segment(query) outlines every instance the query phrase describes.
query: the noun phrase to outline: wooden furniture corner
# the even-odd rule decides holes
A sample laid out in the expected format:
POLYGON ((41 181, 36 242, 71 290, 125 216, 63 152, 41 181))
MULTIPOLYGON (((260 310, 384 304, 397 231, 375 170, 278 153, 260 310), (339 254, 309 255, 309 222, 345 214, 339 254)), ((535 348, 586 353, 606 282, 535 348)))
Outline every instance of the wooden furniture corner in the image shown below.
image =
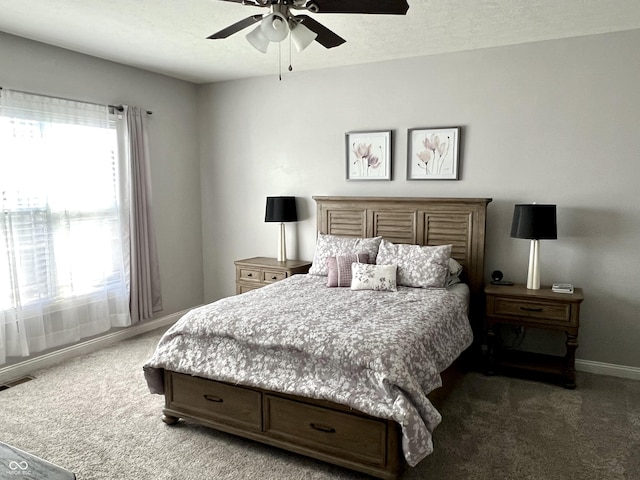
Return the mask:
POLYGON ((275 258, 261 257, 247 258, 249 259, 238 260, 234 262, 236 267, 236 294, 239 294, 268 285, 277 281, 282 280, 296 274, 306 274, 310 268, 311 262, 300 260, 293 260, 279 261, 275 258))

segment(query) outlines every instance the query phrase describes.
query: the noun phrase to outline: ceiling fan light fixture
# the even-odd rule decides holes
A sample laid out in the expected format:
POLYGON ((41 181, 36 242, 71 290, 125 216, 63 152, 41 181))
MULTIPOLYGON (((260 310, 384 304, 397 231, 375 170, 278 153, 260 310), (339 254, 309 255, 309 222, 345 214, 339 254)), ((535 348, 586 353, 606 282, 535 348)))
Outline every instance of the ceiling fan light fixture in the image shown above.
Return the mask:
POLYGON ((301 23, 298 23, 295 27, 291 29, 291 36, 297 52, 301 52, 313 42, 316 38, 319 35, 305 26, 301 23))
POLYGON ((246 36, 247 41, 256 49, 263 53, 267 53, 268 48, 270 41, 262 32, 261 25, 259 25, 248 34, 246 36))
POLYGON ((288 36, 289 32, 288 22, 285 16, 278 12, 274 12, 264 17, 260 24, 260 28, 264 36, 269 40, 273 42, 281 42, 288 36))

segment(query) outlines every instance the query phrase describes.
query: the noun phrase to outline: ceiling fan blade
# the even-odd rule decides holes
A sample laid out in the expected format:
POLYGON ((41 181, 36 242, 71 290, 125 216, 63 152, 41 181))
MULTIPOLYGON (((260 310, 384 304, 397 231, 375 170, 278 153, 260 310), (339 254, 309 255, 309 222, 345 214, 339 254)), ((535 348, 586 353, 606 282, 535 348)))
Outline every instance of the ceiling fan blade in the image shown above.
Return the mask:
POLYGON ((248 17, 217 32, 206 38, 211 39, 219 39, 226 38, 231 35, 259 21, 264 17, 260 13, 252 16, 248 17))
POLYGON ((259 6, 266 6, 261 4, 254 0, 220 0, 223 1, 232 2, 236 3, 240 3, 244 5, 259 6))
POLYGON ((301 20, 302 24, 318 35, 315 40, 326 48, 332 48, 341 45, 347 41, 318 22, 314 19, 306 15, 299 15, 294 18, 301 20))
POLYGON ((335 13, 346 14, 350 13, 369 14, 382 14, 405 15, 409 7, 407 0, 311 0, 307 4, 315 4, 318 9, 317 13, 335 13))

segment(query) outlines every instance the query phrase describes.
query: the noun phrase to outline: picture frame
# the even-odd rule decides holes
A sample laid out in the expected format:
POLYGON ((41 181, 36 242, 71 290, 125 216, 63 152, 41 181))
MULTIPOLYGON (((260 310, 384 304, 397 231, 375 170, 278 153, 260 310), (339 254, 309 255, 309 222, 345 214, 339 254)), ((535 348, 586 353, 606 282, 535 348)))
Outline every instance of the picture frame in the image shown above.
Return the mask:
POLYGON ((392 169, 392 134, 391 130, 381 130, 379 131, 366 131, 348 132, 345 134, 346 144, 346 181, 372 180, 383 181, 390 181, 392 169))
POLYGON ((407 166, 407 180, 459 180, 460 144, 461 127, 444 127, 440 128, 414 128, 408 129, 407 166))

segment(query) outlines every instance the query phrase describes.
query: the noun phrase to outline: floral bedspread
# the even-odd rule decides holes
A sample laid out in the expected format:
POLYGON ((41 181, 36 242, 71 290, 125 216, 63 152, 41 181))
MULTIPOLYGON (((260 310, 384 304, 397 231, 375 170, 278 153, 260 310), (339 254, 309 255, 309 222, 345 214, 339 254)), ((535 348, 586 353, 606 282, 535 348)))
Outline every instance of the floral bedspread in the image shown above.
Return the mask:
POLYGON ((464 302, 445 289, 429 289, 398 287, 398 292, 353 291, 348 288, 326 288, 326 277, 297 275, 246 294, 226 298, 190 311, 165 333, 152 357, 143 368, 151 393, 163 394, 163 369, 244 385, 340 403, 377 417, 396 420, 401 426, 403 434, 403 452, 408 464, 414 466, 433 450, 431 434, 442 418, 427 398, 426 394, 441 385, 440 372, 447 368, 473 340, 464 302))

